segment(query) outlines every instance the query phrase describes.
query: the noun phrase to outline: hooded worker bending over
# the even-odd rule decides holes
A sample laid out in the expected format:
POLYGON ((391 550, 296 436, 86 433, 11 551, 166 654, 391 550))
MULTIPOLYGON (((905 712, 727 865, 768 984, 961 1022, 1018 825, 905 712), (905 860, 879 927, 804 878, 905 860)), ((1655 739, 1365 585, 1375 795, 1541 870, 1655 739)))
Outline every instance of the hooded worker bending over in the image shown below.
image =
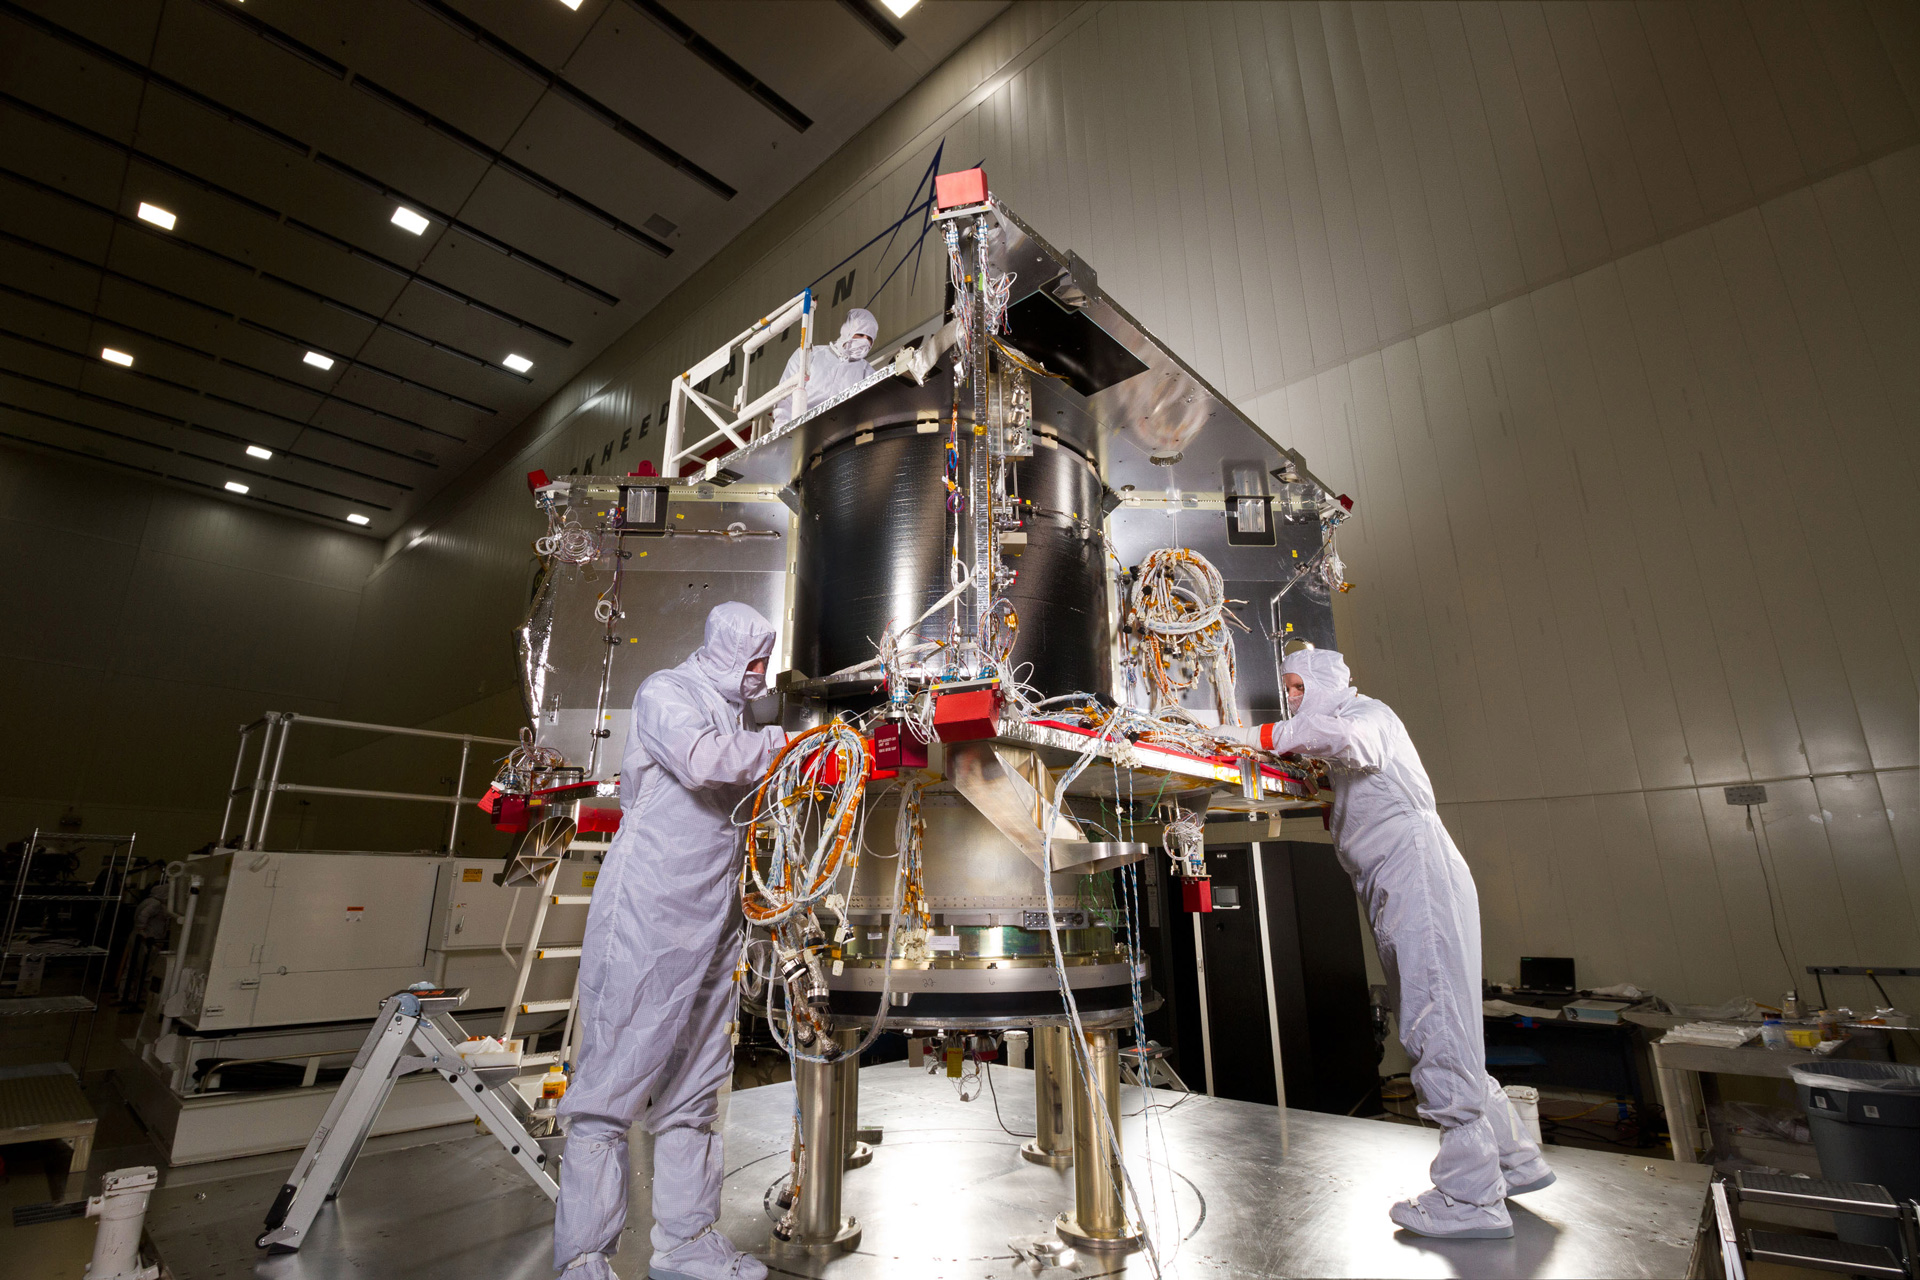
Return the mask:
POLYGON ((628 1206, 628 1130, 637 1120, 655 1135, 650 1276, 657 1280, 763 1280, 767 1269, 715 1230, 723 1180, 722 1139, 713 1130, 719 1089, 732 1070, 730 1025, 735 1013, 734 968, 740 952, 742 922, 735 883, 741 838, 731 819, 734 808, 786 743, 782 728, 745 728, 745 704, 762 693, 775 631, 759 613, 743 603, 725 603, 709 613, 703 645, 679 666, 651 675, 638 689, 621 769, 622 820, 595 885, 582 950, 579 985, 582 1037, 577 1068, 559 1110, 567 1132, 555 1229, 555 1264, 569 1280, 615 1280, 608 1258, 617 1250, 628 1206))
MULTIPOLYGON (((856 307, 849 310, 836 341, 809 349, 808 376, 803 390, 806 408, 811 409, 850 390, 877 372, 866 359, 877 339, 879 328, 877 320, 869 310, 856 307)), ((793 416, 791 399, 783 398, 773 409, 774 426, 782 425, 793 416)), ((780 380, 784 382, 798 376, 801 352, 797 349, 789 358, 780 380)))
POLYGON ((1395 992, 1403 1045, 1413 1061, 1411 1077, 1421 1099, 1418 1114, 1442 1128, 1438 1154, 1431 1167, 1434 1187, 1390 1209, 1392 1221, 1417 1235, 1507 1239, 1514 1233, 1504 1197, 1541 1189, 1555 1179, 1498 1083, 1486 1073, 1482 1014, 1480 915, 1471 873, 1437 814, 1431 784, 1401 720, 1388 706, 1353 689, 1345 659, 1336 651, 1304 649, 1285 657, 1281 672, 1291 718, 1284 722, 1228 731, 1274 752, 1294 752, 1329 762, 1335 799, 1329 820, 1338 855, 1366 906, 1381 960, 1395 992))

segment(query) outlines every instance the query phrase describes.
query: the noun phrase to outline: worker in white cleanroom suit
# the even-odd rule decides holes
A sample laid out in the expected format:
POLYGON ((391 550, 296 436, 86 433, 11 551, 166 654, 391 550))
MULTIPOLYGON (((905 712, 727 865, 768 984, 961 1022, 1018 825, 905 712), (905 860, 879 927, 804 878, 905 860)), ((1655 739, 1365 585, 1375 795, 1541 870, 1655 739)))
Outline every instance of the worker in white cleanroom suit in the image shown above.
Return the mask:
POLYGON ((1229 731, 1269 750, 1302 754, 1329 762, 1335 799, 1329 819, 1337 854, 1365 903, 1382 963, 1396 995, 1402 1042, 1413 1061, 1411 1078, 1421 1100, 1419 1114, 1441 1127, 1439 1152, 1431 1167, 1433 1188, 1390 1208, 1392 1221, 1417 1235, 1504 1239, 1514 1233, 1504 1197, 1544 1188, 1555 1179, 1499 1084, 1486 1073, 1482 1015, 1480 915, 1470 870, 1439 819, 1429 778, 1402 722, 1387 705, 1352 688, 1349 669, 1339 652, 1307 648, 1286 656, 1281 670, 1291 718, 1281 723, 1229 731))
MULTIPOLYGON (((879 330, 877 319, 869 310, 856 307, 849 310, 835 342, 810 348, 807 380, 804 388, 806 407, 813 408, 849 390, 877 372, 866 359, 877 338, 879 330)), ((783 398, 773 409, 773 424, 778 427, 793 417, 791 399, 783 398)), ((798 375, 800 354, 797 349, 788 360, 781 377, 782 383, 798 375)))
POLYGON ((608 1258, 618 1249, 628 1206, 628 1129, 638 1120, 654 1135, 650 1276, 660 1280, 762 1280, 767 1269, 715 1230, 723 1175, 721 1136, 713 1131, 719 1090, 731 1071, 736 989, 733 980, 743 926, 735 886, 742 835, 731 822, 734 807, 768 768, 787 738, 780 727, 746 728, 745 704, 766 691, 765 669, 775 641, 772 625, 745 603, 725 603, 711 610, 702 646, 680 665, 648 677, 637 693, 621 768, 622 822, 594 886, 579 971, 581 1038, 578 1064, 559 1110, 567 1132, 555 1229, 555 1264, 569 1280, 613 1280, 608 1258))

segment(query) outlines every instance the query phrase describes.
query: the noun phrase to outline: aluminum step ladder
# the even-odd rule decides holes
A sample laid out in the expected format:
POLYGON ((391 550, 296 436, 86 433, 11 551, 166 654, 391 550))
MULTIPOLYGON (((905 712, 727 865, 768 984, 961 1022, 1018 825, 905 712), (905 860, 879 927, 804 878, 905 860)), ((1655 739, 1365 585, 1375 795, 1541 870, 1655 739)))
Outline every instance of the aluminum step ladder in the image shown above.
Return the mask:
MULTIPOLYGON (((539 896, 528 935, 520 951, 512 997, 506 1006, 498 1036, 502 1041, 511 1039, 518 1020, 522 1015, 565 1012, 561 1044, 553 1051, 523 1055, 522 1068, 545 1067, 571 1062, 578 1007, 578 974, 567 998, 529 1000, 525 997, 535 965, 545 961, 580 958, 583 950, 579 945, 544 946, 542 937, 550 907, 590 905, 591 893, 567 894, 554 892, 564 860, 554 849, 537 862, 523 858, 499 879, 508 887, 538 886, 539 896)), ((582 839, 576 831, 566 838, 565 853, 604 854, 612 847, 610 835, 606 840, 582 839)))
POLYGON ((466 988, 436 988, 421 983, 388 998, 320 1124, 269 1211, 256 1246, 280 1255, 298 1250, 324 1204, 338 1195, 399 1077, 421 1069, 437 1070, 542 1192, 557 1201, 558 1139, 547 1139, 551 1152, 525 1126, 534 1113, 510 1084, 519 1066, 475 1068, 460 1057, 455 1046, 467 1037, 450 1013, 466 999, 466 988))
POLYGON ((1901 1202, 1879 1185, 1746 1172, 1741 1171, 1731 1181, 1715 1180, 1710 1190, 1725 1280, 1744 1280, 1746 1260, 1895 1280, 1920 1280, 1920 1201, 1901 1202), (1896 1222, 1900 1252, 1878 1245, 1758 1229, 1747 1230, 1745 1248, 1740 1247, 1738 1205, 1742 1202, 1779 1205, 1896 1222))

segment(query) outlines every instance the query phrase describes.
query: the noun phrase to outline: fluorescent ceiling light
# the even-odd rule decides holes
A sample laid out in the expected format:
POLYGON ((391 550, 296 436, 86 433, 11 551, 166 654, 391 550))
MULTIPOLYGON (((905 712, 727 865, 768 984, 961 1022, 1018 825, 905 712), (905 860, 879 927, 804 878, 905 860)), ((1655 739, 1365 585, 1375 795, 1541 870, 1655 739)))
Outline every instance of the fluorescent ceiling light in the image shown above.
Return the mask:
POLYGON ((509 354, 502 362, 505 367, 517 373, 525 373, 533 367, 533 362, 518 354, 509 354))
POLYGON ((360 526, 364 526, 370 524, 370 518, 364 515, 357 513, 351 513, 346 516, 346 520, 350 523, 360 526))
POLYGON ((582 0, 560 0, 560 2, 570 9, 577 11, 580 7, 582 0))
POLYGON ((413 234, 420 235, 431 225, 430 220, 418 213, 404 206, 396 207, 391 219, 392 223, 413 234))
POLYGON ((248 445, 244 451, 250 456, 262 460, 269 460, 273 455, 271 450, 257 445, 248 445))
POLYGON ((320 370, 329 370, 335 362, 332 358, 317 352, 308 350, 303 357, 303 362, 320 370))
POLYGON ((133 356, 125 352, 108 347, 101 350, 101 358, 106 361, 124 367, 131 367, 134 362, 133 356))
POLYGON ((249 492, 249 486, 235 481, 227 481, 223 487, 230 492, 243 495, 249 492))
POLYGON ((902 17, 908 12, 917 6, 920 0, 882 0, 883 5, 897 18, 902 17))
POLYGON ((176 215, 165 209, 149 203, 141 202, 137 210, 137 216, 141 219, 168 231, 173 230, 176 224, 176 215))

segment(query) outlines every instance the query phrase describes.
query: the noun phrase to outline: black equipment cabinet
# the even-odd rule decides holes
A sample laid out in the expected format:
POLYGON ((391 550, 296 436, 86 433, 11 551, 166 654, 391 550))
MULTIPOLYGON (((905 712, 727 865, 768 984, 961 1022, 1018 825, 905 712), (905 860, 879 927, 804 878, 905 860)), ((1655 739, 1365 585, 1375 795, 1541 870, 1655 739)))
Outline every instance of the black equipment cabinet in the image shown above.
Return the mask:
POLYGON ((1174 1062, 1183 1080, 1196 1091, 1204 1091, 1210 1046, 1214 1095, 1268 1105, 1276 1102, 1268 980, 1268 955, 1288 1106, 1337 1114, 1378 1113, 1380 1045, 1374 1034, 1359 915, 1351 882, 1326 844, 1268 841, 1207 848, 1215 910, 1194 915, 1180 912, 1178 886, 1162 867, 1148 879, 1147 941, 1167 1004, 1149 1020, 1149 1035, 1175 1048, 1174 1062), (1261 886, 1253 865, 1257 855, 1264 875, 1267 949, 1261 943, 1261 886))

